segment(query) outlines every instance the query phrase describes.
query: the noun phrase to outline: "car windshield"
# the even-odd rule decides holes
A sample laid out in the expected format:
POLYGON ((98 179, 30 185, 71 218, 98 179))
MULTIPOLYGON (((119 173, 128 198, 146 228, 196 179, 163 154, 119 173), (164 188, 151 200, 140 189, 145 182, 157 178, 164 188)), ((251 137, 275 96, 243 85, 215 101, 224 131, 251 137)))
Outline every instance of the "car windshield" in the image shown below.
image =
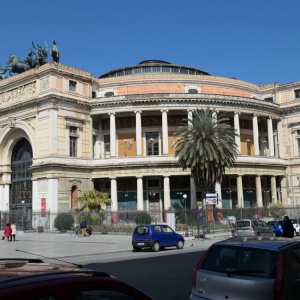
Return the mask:
POLYGON ((250 227, 250 221, 249 220, 245 220, 243 221, 237 221, 236 226, 237 227, 250 227))
POLYGON ((211 271, 220 272, 231 274, 239 274, 247 276, 251 276, 273 278, 276 264, 277 253, 273 251, 253 248, 240 247, 232 246, 215 246, 210 249, 208 256, 206 260, 202 266, 202 270, 203 269, 211 271))

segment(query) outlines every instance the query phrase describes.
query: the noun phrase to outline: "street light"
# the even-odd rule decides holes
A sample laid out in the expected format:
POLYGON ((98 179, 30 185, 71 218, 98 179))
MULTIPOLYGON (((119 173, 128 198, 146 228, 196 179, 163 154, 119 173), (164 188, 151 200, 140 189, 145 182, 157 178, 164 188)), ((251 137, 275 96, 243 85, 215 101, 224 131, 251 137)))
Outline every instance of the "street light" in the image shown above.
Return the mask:
POLYGON ((25 201, 23 200, 21 200, 22 206, 22 229, 24 232, 24 207, 25 201))
POLYGON ((186 203, 187 195, 185 194, 183 194, 184 203, 185 209, 185 222, 187 225, 187 218, 186 203))

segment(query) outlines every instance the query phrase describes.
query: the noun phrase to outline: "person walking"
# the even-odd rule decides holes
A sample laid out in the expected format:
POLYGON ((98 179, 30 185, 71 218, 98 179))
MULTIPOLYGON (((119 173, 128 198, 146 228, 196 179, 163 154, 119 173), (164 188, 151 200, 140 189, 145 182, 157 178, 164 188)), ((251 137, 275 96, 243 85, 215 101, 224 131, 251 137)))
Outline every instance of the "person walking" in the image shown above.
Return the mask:
POLYGON ((12 233, 11 231, 10 241, 15 241, 16 233, 16 226, 14 222, 12 222, 11 225, 11 229, 12 233))
POLYGON ((10 223, 7 223, 4 229, 4 240, 6 237, 7 241, 10 241, 10 238, 12 231, 10 223))
POLYGON ((86 237, 87 233, 87 223, 85 219, 82 219, 79 226, 80 226, 81 234, 82 236, 86 237))
POLYGON ((283 237, 292 238, 294 237, 294 234, 295 230, 293 225, 291 221, 287 215, 285 217, 284 215, 283 222, 283 237))

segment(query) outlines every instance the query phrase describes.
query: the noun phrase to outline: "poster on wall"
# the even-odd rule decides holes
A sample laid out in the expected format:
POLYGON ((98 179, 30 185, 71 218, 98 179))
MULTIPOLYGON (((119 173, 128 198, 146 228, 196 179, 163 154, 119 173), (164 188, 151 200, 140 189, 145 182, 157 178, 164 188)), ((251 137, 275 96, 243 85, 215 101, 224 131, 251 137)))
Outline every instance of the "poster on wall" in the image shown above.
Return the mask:
POLYGON ((46 215, 46 199, 45 198, 41 198, 41 217, 45 217, 46 215))
POLYGON ((216 205, 218 202, 218 194, 216 193, 206 193, 205 197, 206 199, 206 204, 209 205, 216 205))

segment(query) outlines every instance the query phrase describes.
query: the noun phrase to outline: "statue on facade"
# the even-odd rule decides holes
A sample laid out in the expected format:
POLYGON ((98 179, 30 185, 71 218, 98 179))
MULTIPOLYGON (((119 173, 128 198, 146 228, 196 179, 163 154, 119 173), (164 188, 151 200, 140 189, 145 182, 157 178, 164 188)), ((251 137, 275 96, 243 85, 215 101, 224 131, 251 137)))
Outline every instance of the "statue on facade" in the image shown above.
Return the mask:
POLYGON ((0 66, 0 80, 6 79, 8 76, 6 75, 7 69, 8 68, 4 68, 0 66))
POLYGON ((52 60, 58 64, 60 55, 58 48, 54 40, 50 49, 45 42, 45 48, 40 45, 32 42, 33 49, 30 49, 26 57, 23 61, 19 59, 16 55, 10 55, 6 67, 0 67, 0 80, 7 78, 7 74, 11 75, 12 72, 18 74, 38 66, 41 66, 47 63, 48 55, 50 51, 52 58, 52 60))
POLYGON ((59 62, 59 60, 60 54, 56 43, 55 40, 54 40, 52 44, 51 51, 52 60, 57 63, 59 62))
POLYGON ((36 60, 34 56, 34 51, 31 49, 30 49, 25 60, 23 61, 31 67, 29 68, 33 68, 36 67, 37 63, 36 64, 36 60))
POLYGON ((8 68, 9 72, 18 73, 18 74, 28 70, 30 69, 30 67, 29 65, 25 63, 20 60, 19 59, 16 55, 10 55, 8 61, 8 68))
POLYGON ((35 45, 32 41, 33 48, 35 49, 35 57, 36 65, 39 66, 43 65, 47 63, 48 54, 46 46, 45 48, 41 47, 39 44, 35 45))

